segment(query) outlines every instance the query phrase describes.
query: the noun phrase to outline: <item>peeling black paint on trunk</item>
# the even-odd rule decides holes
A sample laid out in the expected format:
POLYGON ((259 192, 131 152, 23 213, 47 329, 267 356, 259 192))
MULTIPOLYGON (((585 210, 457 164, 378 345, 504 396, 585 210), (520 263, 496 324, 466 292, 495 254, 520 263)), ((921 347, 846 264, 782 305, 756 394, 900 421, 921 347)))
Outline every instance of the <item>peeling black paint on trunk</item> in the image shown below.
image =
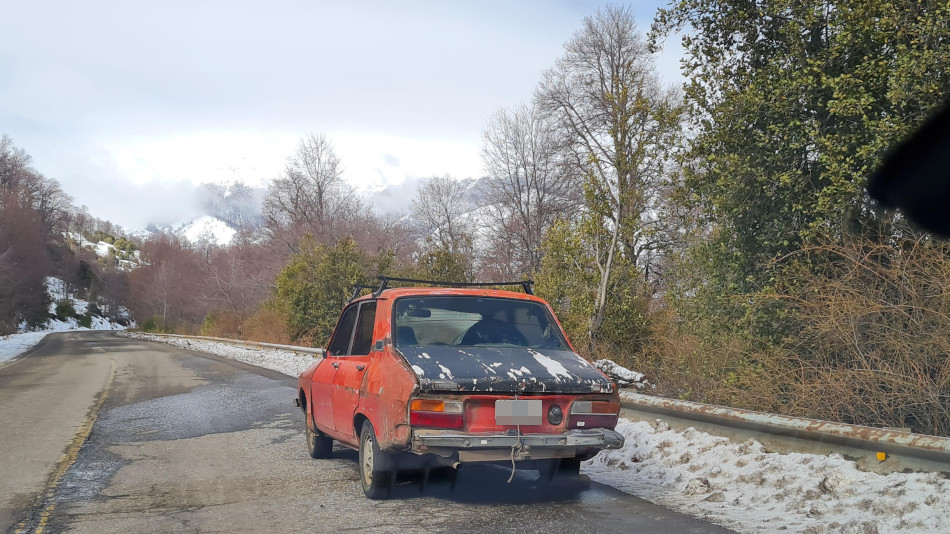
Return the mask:
POLYGON ((438 346, 398 347, 419 378, 421 391, 447 391, 497 393, 572 393, 611 392, 613 387, 610 381, 588 362, 575 353, 569 351, 502 346, 438 346))

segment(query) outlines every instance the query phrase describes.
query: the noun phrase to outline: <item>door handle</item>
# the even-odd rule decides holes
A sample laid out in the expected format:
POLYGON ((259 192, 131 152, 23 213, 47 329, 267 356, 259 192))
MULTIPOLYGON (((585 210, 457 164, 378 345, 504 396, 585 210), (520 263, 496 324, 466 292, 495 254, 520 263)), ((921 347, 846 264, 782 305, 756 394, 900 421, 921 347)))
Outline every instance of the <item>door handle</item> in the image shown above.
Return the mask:
POLYGON ((338 369, 340 367, 340 363, 336 362, 334 362, 330 365, 336 369, 338 369))
POLYGON ((365 367, 364 365, 357 365, 356 368, 358 371, 362 371, 365 367))

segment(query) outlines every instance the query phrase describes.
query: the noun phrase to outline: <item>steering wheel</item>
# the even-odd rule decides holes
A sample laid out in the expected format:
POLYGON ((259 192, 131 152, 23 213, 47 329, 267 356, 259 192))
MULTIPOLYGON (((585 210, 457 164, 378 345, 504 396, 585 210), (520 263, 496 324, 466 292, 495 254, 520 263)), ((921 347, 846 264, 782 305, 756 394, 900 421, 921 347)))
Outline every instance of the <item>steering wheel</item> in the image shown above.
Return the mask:
POLYGON ((494 344, 509 344, 519 346, 527 346, 527 341, 523 334, 512 325, 496 319, 484 319, 473 324, 462 337, 459 343, 461 345, 494 344))

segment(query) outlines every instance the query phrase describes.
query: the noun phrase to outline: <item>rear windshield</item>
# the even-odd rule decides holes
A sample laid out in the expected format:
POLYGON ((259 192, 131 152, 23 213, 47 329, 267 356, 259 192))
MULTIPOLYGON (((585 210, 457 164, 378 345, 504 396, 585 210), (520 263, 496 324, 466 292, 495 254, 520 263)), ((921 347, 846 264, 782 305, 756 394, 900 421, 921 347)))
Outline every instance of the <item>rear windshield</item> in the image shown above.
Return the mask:
POLYGON ((395 304, 395 342, 397 347, 424 346, 510 346, 570 350, 558 326, 545 307, 535 302, 513 299, 458 296, 440 296, 436 297, 406 297, 398 299, 395 304))

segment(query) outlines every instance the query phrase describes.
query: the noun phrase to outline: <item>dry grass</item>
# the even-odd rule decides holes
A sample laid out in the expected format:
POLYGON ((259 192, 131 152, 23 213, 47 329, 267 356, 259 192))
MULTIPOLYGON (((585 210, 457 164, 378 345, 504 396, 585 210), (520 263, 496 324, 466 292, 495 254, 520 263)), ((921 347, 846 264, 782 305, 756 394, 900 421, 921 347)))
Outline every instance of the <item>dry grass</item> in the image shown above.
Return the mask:
POLYGON ((293 341, 287 329, 285 316, 276 311, 264 308, 259 311, 259 312, 244 320, 241 326, 242 334, 245 339, 268 343, 284 344, 288 344, 293 341))
POLYGON ((785 295, 806 321, 800 335, 788 343, 789 409, 817 417, 878 426, 909 427, 919 431, 942 435, 950 435, 950 246, 926 240, 907 240, 885 245, 856 240, 847 243, 810 248, 789 263, 794 272, 795 263, 820 258, 829 260, 821 273, 808 277, 800 276, 785 295))
POLYGON ((918 432, 950 436, 950 245, 925 240, 907 240, 883 245, 857 239, 803 250, 782 260, 778 266, 783 282, 774 294, 754 296, 764 301, 781 302, 795 319, 792 334, 776 345, 758 341, 732 324, 685 324, 668 308, 651 313, 649 339, 638 354, 607 347, 596 348, 591 357, 608 357, 648 375, 660 395, 776 413, 875 426, 908 427, 918 432))

